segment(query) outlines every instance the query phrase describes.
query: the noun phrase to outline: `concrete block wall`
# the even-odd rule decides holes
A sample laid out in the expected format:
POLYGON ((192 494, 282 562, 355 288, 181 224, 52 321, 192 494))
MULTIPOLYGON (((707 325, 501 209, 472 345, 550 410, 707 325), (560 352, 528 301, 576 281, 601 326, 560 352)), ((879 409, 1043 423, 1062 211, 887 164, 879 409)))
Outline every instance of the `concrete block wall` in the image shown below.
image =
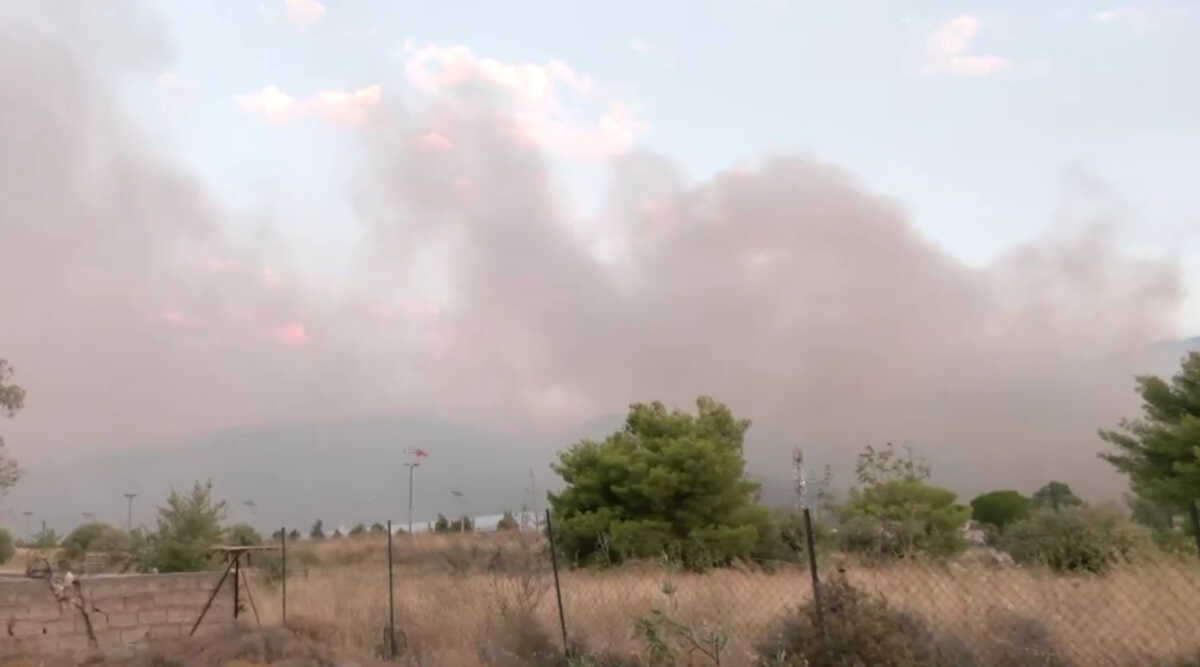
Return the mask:
MULTIPOLYGON (((8 657, 19 655, 83 655, 97 650, 112 654, 128 653, 154 640, 187 636, 220 576, 220 572, 137 575, 104 575, 81 578, 81 587, 98 646, 90 647, 84 617, 72 603, 59 604, 45 580, 0 578, 0 664, 8 657)), ((232 573, 226 580, 196 634, 233 627, 232 573)), ((248 603, 244 601, 243 619, 253 618, 248 603)))

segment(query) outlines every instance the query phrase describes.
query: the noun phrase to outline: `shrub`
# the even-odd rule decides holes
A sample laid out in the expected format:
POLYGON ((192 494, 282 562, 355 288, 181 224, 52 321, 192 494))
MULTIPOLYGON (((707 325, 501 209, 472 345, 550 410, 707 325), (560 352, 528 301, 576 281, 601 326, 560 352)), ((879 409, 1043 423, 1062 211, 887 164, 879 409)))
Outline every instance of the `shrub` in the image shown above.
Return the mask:
POLYGON ((979 495, 970 502, 972 513, 971 517, 976 521, 1002 529, 1013 522, 1028 517, 1033 508, 1033 501, 1016 491, 1010 490, 1001 490, 979 495))
POLYGON ((7 563, 15 554, 14 542, 11 533, 4 529, 0 528, 0 564, 7 563))
POLYGON ((387 530, 383 524, 377 522, 372 524, 370 528, 370 532, 374 534, 386 534, 387 530))
POLYGON ((349 537, 359 537, 363 536, 367 533, 367 529, 365 525, 361 523, 354 525, 349 532, 349 537))
POLYGON ((1113 507, 1084 507, 1074 506, 1058 510, 1046 509, 1037 511, 1029 518, 1012 524, 1001 537, 1001 547, 1010 553, 1017 562, 1044 565, 1056 571, 1070 571, 1102 573, 1119 563, 1128 561, 1150 545, 1150 538, 1146 528, 1135 524, 1113 507))
POLYGON ((199 571, 207 568, 209 564, 210 549, 220 541, 222 536, 220 522, 224 515, 226 505, 224 501, 214 502, 212 495, 212 481, 202 484, 197 481, 189 492, 183 493, 172 490, 167 499, 165 506, 158 508, 158 531, 152 543, 151 566, 161 572, 176 572, 199 571))
POLYGON ((967 507, 954 503, 956 496, 953 492, 917 480, 905 479, 878 484, 865 489, 852 491, 850 500, 842 511, 844 521, 853 533, 853 538, 842 540, 843 547, 849 550, 873 552, 884 555, 903 555, 919 552, 941 555, 958 553, 966 546, 962 530, 971 513, 967 507))
POLYGON ((248 524, 244 523, 238 523, 226 529, 224 537, 227 544, 235 546, 258 546, 262 544, 263 540, 258 531, 248 524))
POLYGON ((511 512, 506 511, 497 524, 497 531, 506 531, 517 530, 519 527, 518 523, 511 512))
POLYGON ((782 621, 776 634, 758 646, 758 666, 763 667, 828 667, 848 665, 891 667, 1007 667, 1011 665, 1065 667, 1068 663, 1060 656, 1048 631, 1040 621, 999 609, 990 611, 983 631, 968 638, 934 630, 923 618, 892 607, 882 598, 869 596, 854 588, 843 577, 824 584, 822 591, 826 633, 817 625, 814 606, 810 602, 782 621))
POLYGON ((921 618, 890 607, 884 599, 869 596, 857 590, 843 579, 839 578, 822 585, 825 631, 818 625, 815 605, 810 602, 782 621, 775 635, 758 646, 759 664, 765 667, 817 667, 849 665, 865 665, 894 667, 909 666, 947 666, 957 664, 941 657, 933 634, 921 618))
POLYGON ((130 539, 128 534, 110 525, 98 522, 93 522, 80 525, 62 540, 61 546, 63 550, 62 557, 68 561, 80 561, 88 551, 110 552, 125 551, 130 548, 130 539))

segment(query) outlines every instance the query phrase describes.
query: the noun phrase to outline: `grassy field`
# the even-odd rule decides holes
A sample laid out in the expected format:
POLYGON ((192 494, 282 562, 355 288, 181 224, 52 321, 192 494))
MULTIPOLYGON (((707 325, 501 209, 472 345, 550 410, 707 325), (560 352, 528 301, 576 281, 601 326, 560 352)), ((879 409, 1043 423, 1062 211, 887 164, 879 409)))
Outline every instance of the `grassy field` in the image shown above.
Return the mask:
MULTIPOLYGON (((934 564, 915 560, 870 568, 832 555, 824 565, 826 576, 842 576, 859 589, 883 596, 894 607, 916 613, 938 631, 951 633, 969 643, 1003 636, 1004 642, 1050 641, 1072 665, 1174 664, 1183 656, 1196 656, 1200 638, 1200 566, 1192 560, 1159 560, 1121 569, 1104 576, 1063 576, 1036 569, 934 564)), ((520 664, 502 657, 532 643, 562 646, 552 576, 539 539, 526 536, 483 534, 475 535, 423 535, 395 540, 396 616, 412 665, 520 664)), ((634 620, 657 607, 670 611, 686 624, 726 634, 730 639, 722 665, 752 665, 754 647, 769 636, 789 611, 808 600, 812 590, 806 568, 783 564, 772 573, 747 566, 694 575, 651 566, 562 573, 562 593, 569 639, 587 648, 625 655, 646 653, 646 644, 633 638, 634 620), (671 600, 662 591, 667 580, 676 591, 671 600)), ((297 544, 291 552, 288 592, 289 624, 336 645, 364 653, 381 649, 388 615, 386 552, 384 539, 364 538, 297 544)), ((258 604, 265 623, 279 623, 279 588, 263 579, 258 585, 258 604)))

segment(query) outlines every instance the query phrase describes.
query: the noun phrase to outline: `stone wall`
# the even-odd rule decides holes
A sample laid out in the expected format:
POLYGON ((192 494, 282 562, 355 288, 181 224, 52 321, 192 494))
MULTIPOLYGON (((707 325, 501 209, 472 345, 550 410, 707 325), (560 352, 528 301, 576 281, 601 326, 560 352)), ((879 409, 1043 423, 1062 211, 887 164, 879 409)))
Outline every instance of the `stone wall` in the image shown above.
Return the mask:
MULTIPOLYGON (((0 664, 8 657, 19 655, 83 655, 97 650, 111 654, 128 653, 155 639, 183 637, 187 635, 220 577, 220 572, 137 575, 104 575, 81 578, 81 589, 96 640, 94 647, 89 641, 84 616, 72 603, 59 604, 46 579, 0 578, 0 664)), ((226 580, 196 634, 232 627, 233 622, 233 574, 226 580)), ((243 619, 253 617, 247 602, 243 600, 243 619)))

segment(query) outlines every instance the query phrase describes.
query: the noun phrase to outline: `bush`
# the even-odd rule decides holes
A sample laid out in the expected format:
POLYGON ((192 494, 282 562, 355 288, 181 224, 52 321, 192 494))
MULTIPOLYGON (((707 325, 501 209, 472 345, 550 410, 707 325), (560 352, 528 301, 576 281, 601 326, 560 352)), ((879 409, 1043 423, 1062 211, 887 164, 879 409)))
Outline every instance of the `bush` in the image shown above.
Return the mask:
POLYGON ((158 531, 151 543, 149 566, 161 572, 183 572, 204 570, 208 567, 211 548, 220 542, 222 535, 220 522, 224 515, 226 505, 224 501, 215 502, 212 497, 212 481, 203 484, 196 482, 190 492, 182 493, 172 490, 167 499, 165 506, 158 508, 158 531))
POLYGON ((349 532, 349 537, 360 537, 366 535, 367 529, 365 525, 361 523, 354 525, 349 532))
POLYGON ((1084 507, 1074 506, 1058 510, 1046 509, 1037 511, 1029 518, 1012 524, 1001 536, 1001 546, 1019 563, 1044 565, 1056 571, 1104 573, 1119 563, 1128 561, 1150 546, 1151 542, 1148 531, 1129 520, 1120 511, 1110 507, 1084 507))
POLYGON ((900 666, 948 666, 958 664, 941 656, 932 633, 920 617, 891 608, 884 599, 872 597, 860 592, 843 579, 837 578, 823 585, 822 590, 826 634, 817 623, 816 607, 810 602, 782 622, 776 634, 758 647, 759 664, 765 667, 829 667, 845 665, 900 666))
POLYGON ((917 480, 905 479, 878 484, 862 490, 852 491, 850 500, 842 510, 844 523, 850 535, 841 539, 843 548, 853 551, 863 551, 881 555, 898 556, 921 552, 937 555, 949 555, 962 551, 966 545, 962 530, 971 513, 967 507, 954 503, 956 493, 917 480))
POLYGON ((80 525, 62 540, 61 546, 63 550, 62 558, 67 561, 80 561, 89 551, 110 552, 126 551, 130 549, 130 538, 128 534, 110 525, 98 522, 93 522, 80 525))
POLYGON ((979 495, 970 502, 972 510, 972 518, 976 521, 1002 529, 1014 522, 1028 517, 1033 508, 1033 501, 1016 491, 1010 490, 1001 490, 979 495))
POLYGON ((262 537, 255 528, 245 523, 238 523, 226 529, 224 538, 228 545, 235 546, 257 546, 261 545, 263 541, 262 537))
POLYGON ((15 554, 14 542, 11 533, 4 529, 0 528, 0 564, 7 563, 15 554))
POLYGON ((979 635, 966 638, 934 630, 921 617, 891 607, 883 598, 869 596, 854 588, 843 578, 836 578, 822 587, 827 635, 818 626, 813 605, 809 603, 782 621, 776 634, 757 648, 759 667, 829 667, 846 665, 892 667, 1007 667, 1011 665, 1061 667, 1068 664, 1060 656, 1047 630, 1039 621, 1002 610, 994 610, 987 616, 987 625, 979 635))
POLYGON ((497 531, 504 531, 517 530, 519 526, 517 521, 511 512, 506 511, 497 524, 497 531))

